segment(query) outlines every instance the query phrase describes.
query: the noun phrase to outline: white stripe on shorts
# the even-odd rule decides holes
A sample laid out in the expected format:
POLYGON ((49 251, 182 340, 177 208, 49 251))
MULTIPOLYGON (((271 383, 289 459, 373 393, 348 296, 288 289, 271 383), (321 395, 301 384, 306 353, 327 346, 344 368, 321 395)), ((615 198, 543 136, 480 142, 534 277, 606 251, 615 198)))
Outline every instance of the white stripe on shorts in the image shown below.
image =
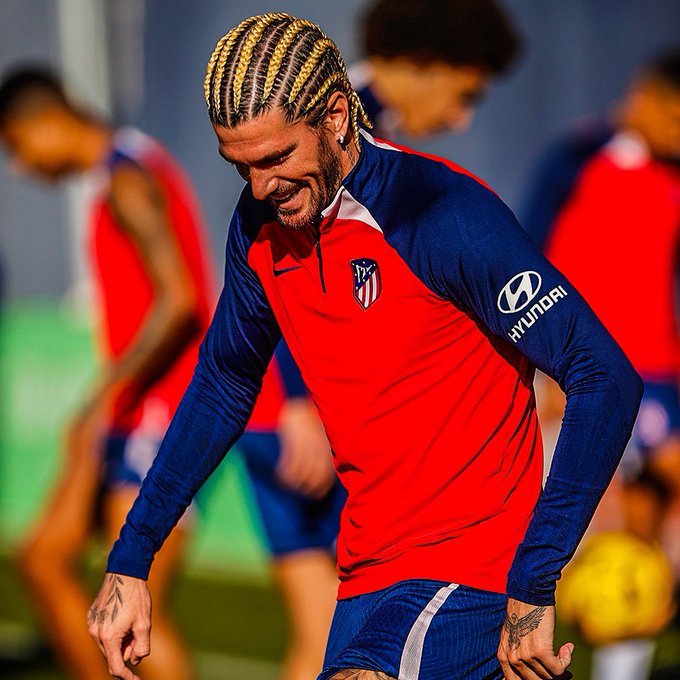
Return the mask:
POLYGON ((433 618, 446 601, 450 594, 459 587, 459 584, 452 583, 438 591, 419 615, 408 634, 401 657, 398 680, 418 680, 420 669, 425 638, 433 618))

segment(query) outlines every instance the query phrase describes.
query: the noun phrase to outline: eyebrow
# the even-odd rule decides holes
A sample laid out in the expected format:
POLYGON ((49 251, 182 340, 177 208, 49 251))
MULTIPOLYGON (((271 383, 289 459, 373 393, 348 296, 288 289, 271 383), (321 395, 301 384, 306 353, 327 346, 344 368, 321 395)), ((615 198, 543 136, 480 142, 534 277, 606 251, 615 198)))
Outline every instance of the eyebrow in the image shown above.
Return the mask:
MULTIPOLYGON (((265 165, 276 161, 290 154, 296 149, 298 143, 293 143, 286 148, 271 153, 247 164, 252 166, 265 165)), ((225 161, 233 165, 243 165, 230 158, 220 150, 219 153, 225 161)))

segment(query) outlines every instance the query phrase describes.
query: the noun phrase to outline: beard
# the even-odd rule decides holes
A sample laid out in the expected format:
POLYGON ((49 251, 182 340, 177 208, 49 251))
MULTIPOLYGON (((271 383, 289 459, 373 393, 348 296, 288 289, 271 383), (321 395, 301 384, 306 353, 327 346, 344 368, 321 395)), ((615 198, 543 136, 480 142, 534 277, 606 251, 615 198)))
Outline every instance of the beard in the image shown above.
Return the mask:
POLYGON ((322 211, 330 205, 340 186, 342 179, 342 170, 339 156, 321 131, 318 137, 319 175, 318 187, 314 187, 306 182, 291 182, 279 188, 278 195, 284 196, 294 191, 299 191, 306 187, 310 192, 310 198, 305 207, 298 209, 286 209, 278 207, 275 200, 269 200, 276 211, 278 220, 282 226, 291 229, 301 229, 317 227, 322 222, 322 211))

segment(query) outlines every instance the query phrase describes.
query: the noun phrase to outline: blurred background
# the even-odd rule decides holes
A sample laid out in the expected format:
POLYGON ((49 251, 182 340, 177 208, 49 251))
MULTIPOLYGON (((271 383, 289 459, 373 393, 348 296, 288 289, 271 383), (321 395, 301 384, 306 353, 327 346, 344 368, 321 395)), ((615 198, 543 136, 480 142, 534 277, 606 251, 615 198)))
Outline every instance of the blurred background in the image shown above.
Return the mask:
MULTIPOLYGON (((12 546, 32 520, 58 465, 60 427, 94 368, 88 307, 89 276, 82 257, 82 185, 46 187, 18 181, 0 164, 0 255, 4 300, 0 330, 0 671, 2 678, 61 678, 37 631, 35 619, 10 565, 12 546)), ((1 0, 0 5, 0 72, 19 62, 48 62, 60 70, 76 96, 117 124, 135 124, 162 141, 186 168, 198 191, 209 226, 214 263, 221 270, 228 220, 243 183, 220 159, 205 110, 202 87, 205 64, 215 44, 228 28, 255 12, 284 11, 317 21, 337 43, 349 65, 360 57, 357 36, 365 0, 321 1, 183 0, 1 0)), ((455 161, 489 182, 512 208, 520 207, 531 167, 548 141, 578 116, 607 111, 622 93, 636 66, 651 54, 680 37, 680 2, 667 0, 505 0, 527 44, 518 67, 496 85, 480 108, 471 128, 463 137, 444 134, 425 140, 396 139, 455 161)), ((201 501, 202 514, 173 600, 186 635, 195 650, 202 678, 274 678, 284 647, 285 624, 280 603, 271 586, 257 524, 250 511, 247 487, 242 484, 238 456, 229 458, 204 490, 201 501)), ((88 568, 97 583, 105 554, 94 548, 88 568)), ((680 650, 680 641, 672 631, 663 650, 680 650)), ((587 668, 587 650, 582 645, 582 668, 587 668)), ((574 677, 588 678, 585 669, 574 677)))

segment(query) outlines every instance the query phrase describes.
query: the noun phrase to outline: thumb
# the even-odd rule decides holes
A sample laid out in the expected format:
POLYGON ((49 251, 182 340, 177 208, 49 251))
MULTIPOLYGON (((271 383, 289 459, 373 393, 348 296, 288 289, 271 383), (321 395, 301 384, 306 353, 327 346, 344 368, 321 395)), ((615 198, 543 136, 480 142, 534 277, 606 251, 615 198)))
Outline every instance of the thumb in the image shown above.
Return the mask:
POLYGON ((558 658, 563 668, 566 669, 570 664, 572 660, 572 655, 575 647, 573 643, 569 642, 563 645, 559 650, 558 654, 558 658))

